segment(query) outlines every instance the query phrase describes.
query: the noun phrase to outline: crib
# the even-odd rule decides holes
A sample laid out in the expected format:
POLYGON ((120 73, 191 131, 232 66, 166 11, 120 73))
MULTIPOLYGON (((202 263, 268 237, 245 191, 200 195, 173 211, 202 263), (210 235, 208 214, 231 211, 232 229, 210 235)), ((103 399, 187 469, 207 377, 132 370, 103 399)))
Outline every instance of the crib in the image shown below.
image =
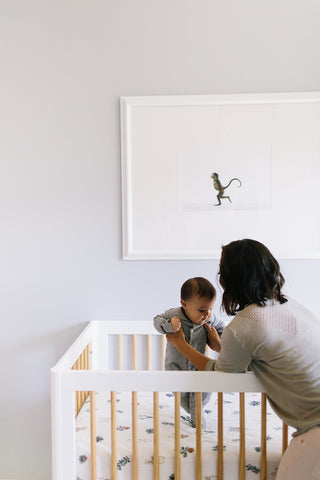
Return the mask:
POLYGON ((289 430, 269 407, 264 390, 252 372, 237 374, 214 372, 190 372, 164 371, 164 361, 166 338, 155 331, 151 322, 141 321, 91 321, 63 356, 51 370, 52 451, 52 480, 173 480, 224 480, 241 480, 259 478, 265 480, 275 478, 276 469, 282 455, 287 447, 289 430), (180 392, 196 392, 196 429, 189 425, 188 416, 180 406, 180 392), (212 403, 205 411, 211 423, 208 428, 203 427, 202 392, 212 392, 212 403), (250 441, 254 446, 248 454, 248 445, 250 441), (272 421, 272 435, 268 430, 272 421), (250 455, 256 455, 252 461, 250 455))

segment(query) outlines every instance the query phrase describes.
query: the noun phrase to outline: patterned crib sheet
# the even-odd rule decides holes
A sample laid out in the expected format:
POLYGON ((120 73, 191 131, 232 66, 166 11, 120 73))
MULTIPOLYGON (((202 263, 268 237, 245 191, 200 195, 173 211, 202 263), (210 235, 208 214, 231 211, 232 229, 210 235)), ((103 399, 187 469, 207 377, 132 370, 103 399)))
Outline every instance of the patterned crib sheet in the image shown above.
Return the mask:
MULTIPOLYGON (((224 442, 224 478, 230 480, 239 479, 239 393, 223 393, 224 442)), ((148 479, 153 478, 153 393, 138 393, 138 432, 139 478, 148 479)), ((111 421, 110 394, 106 392, 96 392, 96 433, 97 455, 97 480, 111 480, 110 464, 111 454, 111 421)), ((160 480, 174 480, 174 396, 171 392, 165 393, 160 392, 159 397, 160 450, 160 480)), ((131 480, 131 451, 132 447, 131 392, 117 393, 117 458, 118 480, 131 480)), ((261 394, 246 393, 245 398, 246 424, 246 480, 259 479, 260 473, 260 442, 261 394)), ((212 393, 210 402, 202 408, 205 427, 202 431, 202 480, 217 480, 217 393, 212 393)), ((90 408, 88 400, 77 417, 76 431, 77 480, 90 480, 90 408)), ((196 462, 195 428, 191 426, 190 416, 181 408, 181 478, 193 480, 195 476, 196 462)), ((268 404, 267 417, 267 480, 274 480, 281 455, 282 441, 282 423, 268 404)), ((293 430, 289 428, 289 437, 293 430)))

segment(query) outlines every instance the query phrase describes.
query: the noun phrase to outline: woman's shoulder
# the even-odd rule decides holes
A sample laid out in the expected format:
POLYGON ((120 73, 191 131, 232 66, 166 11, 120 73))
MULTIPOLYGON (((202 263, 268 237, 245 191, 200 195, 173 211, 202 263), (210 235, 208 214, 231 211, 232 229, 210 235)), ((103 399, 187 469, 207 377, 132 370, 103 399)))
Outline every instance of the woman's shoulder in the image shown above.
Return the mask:
POLYGON ((267 318, 273 317, 271 318, 277 317, 282 306, 279 302, 271 300, 267 300, 265 305, 261 306, 256 304, 252 304, 247 306, 237 314, 232 322, 234 327, 239 324, 243 325, 244 321, 249 328, 251 324, 257 325, 257 323, 264 324, 267 318))

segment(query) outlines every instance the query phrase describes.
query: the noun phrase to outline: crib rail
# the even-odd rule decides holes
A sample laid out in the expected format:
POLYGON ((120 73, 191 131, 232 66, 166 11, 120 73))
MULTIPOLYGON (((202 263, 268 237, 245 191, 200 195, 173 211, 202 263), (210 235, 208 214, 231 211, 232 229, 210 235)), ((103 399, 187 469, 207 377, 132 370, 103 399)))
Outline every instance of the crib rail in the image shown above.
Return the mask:
MULTIPOLYGON (((138 392, 153 392, 153 427, 154 432, 153 457, 153 480, 160 480, 159 421, 159 392, 173 391, 175 396, 175 441, 174 450, 175 480, 181 480, 180 449, 180 392, 197 391, 196 398, 196 459, 195 480, 202 480, 201 407, 201 392, 218 391, 217 421, 218 425, 217 468, 217 479, 224 480, 223 439, 223 393, 228 392, 239 392, 239 423, 240 435, 239 458, 239 480, 245 480, 245 392, 261 392, 261 448, 260 479, 265 480, 267 476, 267 423, 266 396, 262 387, 253 373, 237 374, 227 374, 219 372, 164 372, 165 337, 154 333, 145 323, 132 325, 132 334, 129 328, 124 329, 124 325, 116 325, 118 333, 111 328, 110 322, 100 322, 105 324, 96 326, 93 321, 66 354, 51 371, 52 386, 53 450, 53 480, 71 480, 76 479, 75 460, 75 416, 73 410, 77 416, 85 401, 90 398, 91 473, 91 480, 97 479, 96 457, 96 422, 95 391, 111 391, 111 480, 117 480, 117 429, 116 392, 132 391, 132 480, 139 480, 138 445, 138 417, 137 412, 138 392), (146 365, 146 369, 139 369, 139 354, 138 337, 141 333, 146 340, 146 359, 141 365, 146 365), (124 337, 129 335, 131 339, 130 359, 132 370, 139 370, 139 375, 132 375, 132 371, 124 370, 124 357, 128 361, 128 348, 124 346, 124 337), (161 353, 161 370, 154 370, 152 341, 157 335, 158 349, 161 353), (111 362, 107 354, 111 344, 116 356, 111 362), (111 364, 117 367, 113 370, 106 370, 105 366, 111 364), (104 351, 95 352, 99 348, 104 351)), ((288 442, 288 430, 285 424, 283 430, 282 452, 286 449, 288 442)))

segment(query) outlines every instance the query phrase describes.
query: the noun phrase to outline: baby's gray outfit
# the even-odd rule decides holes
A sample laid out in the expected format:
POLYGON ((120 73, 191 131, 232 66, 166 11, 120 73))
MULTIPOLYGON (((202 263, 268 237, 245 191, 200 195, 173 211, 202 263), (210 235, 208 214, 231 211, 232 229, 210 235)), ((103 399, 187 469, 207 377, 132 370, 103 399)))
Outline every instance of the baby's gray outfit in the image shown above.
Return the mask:
MULTIPOLYGON (((168 310, 154 318, 154 326, 157 331, 163 334, 174 333, 171 323, 171 318, 175 316, 179 317, 186 341, 190 345, 204 355, 207 342, 207 333, 203 324, 199 325, 192 322, 186 315, 182 307, 176 307, 168 310)), ((166 347, 165 366, 165 370, 197 370, 192 363, 187 360, 173 345, 168 342, 166 347)), ((196 416, 196 407, 195 409, 196 395, 192 392, 181 392, 181 405, 191 416, 191 423, 195 426, 196 416)), ((210 326, 213 325, 221 337, 225 324, 222 320, 218 321, 213 314, 205 323, 210 326)), ((211 393, 202 392, 202 406, 206 405, 210 399, 211 393)))

